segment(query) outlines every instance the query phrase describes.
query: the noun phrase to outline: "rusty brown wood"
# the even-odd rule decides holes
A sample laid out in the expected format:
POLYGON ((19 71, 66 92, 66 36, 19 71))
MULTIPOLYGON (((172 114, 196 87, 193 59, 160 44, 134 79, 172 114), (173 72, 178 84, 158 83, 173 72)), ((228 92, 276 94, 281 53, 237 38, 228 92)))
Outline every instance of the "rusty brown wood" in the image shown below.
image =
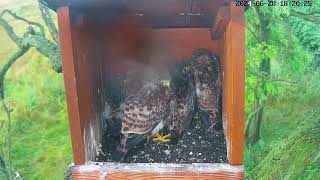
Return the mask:
POLYGON ((227 143, 227 151, 229 163, 234 165, 243 163, 244 143, 244 110, 245 88, 245 36, 244 13, 242 8, 236 7, 234 3, 231 3, 230 8, 230 21, 223 36, 220 38, 220 51, 222 62, 223 75, 222 79, 223 83, 223 119, 227 143))
POLYGON ((65 89, 69 119, 69 123, 71 134, 74 162, 77 164, 84 164, 85 160, 84 152, 83 133, 81 130, 80 114, 78 104, 77 85, 75 80, 76 76, 74 64, 73 49, 73 45, 71 37, 71 25, 69 7, 60 7, 57 12, 59 27, 60 43, 63 66, 64 78, 65 89))
POLYGON ((226 6, 221 6, 218 11, 212 26, 211 33, 212 39, 218 39, 222 36, 225 31, 230 20, 230 7, 226 6))
POLYGON ((103 1, 99 0, 86 1, 78 0, 45 0, 54 11, 57 7, 65 6, 69 6, 81 13, 90 15, 101 20, 100 23, 106 23, 108 18, 112 18, 120 13, 122 15, 126 13, 134 15, 145 21, 145 23, 154 28, 180 28, 184 27, 199 28, 212 28, 212 19, 216 14, 220 6, 227 5, 231 0, 156 0, 132 0, 128 1, 110 0, 103 1))
POLYGON ((160 179, 164 180, 175 179, 199 180, 216 179, 225 179, 234 180, 243 179, 244 173, 243 166, 231 166, 227 164, 161 164, 155 163, 151 164, 137 163, 122 164, 116 163, 103 163, 100 165, 87 165, 75 166, 72 172, 73 178, 76 180, 92 180, 96 179, 115 180, 122 180, 151 179, 160 179))
POLYGON ((162 40, 169 46, 168 48, 171 52, 175 58, 173 58, 177 61, 181 61, 190 60, 192 55, 192 51, 195 49, 202 48, 210 49, 216 55, 219 51, 218 45, 218 41, 212 41, 210 37, 210 31, 206 28, 178 28, 174 29, 170 28, 171 29, 157 29, 153 31, 156 37, 157 37, 162 40))
POLYGON ((127 26, 123 27, 117 27, 112 31, 106 31, 105 36, 105 41, 111 43, 106 46, 112 49, 104 52, 110 52, 109 57, 105 62, 109 67, 112 66, 112 72, 123 72, 130 68, 133 60, 145 63, 152 60, 148 58, 145 59, 144 53, 154 52, 159 54, 158 50, 164 51, 163 55, 167 53, 169 58, 167 59, 158 59, 164 63, 175 61, 191 61, 192 50, 199 48, 206 48, 211 50, 215 54, 219 53, 218 41, 211 40, 209 28, 181 28, 159 29, 136 29, 127 26), (161 44, 155 47, 151 44, 161 44))
MULTIPOLYGON (((190 60, 192 50, 198 48, 206 48, 217 54, 221 55, 223 74, 223 115, 228 151, 228 157, 230 164, 242 164, 243 154, 244 102, 244 74, 245 70, 244 57, 245 46, 244 31, 244 22, 243 9, 236 7, 233 2, 229 8, 230 18, 230 22, 227 24, 225 32, 219 41, 211 40, 211 34, 207 28, 182 28, 160 29, 145 29, 141 31, 137 28, 130 29, 124 28, 115 28, 114 32, 107 24, 101 26, 96 22, 75 10, 64 7, 58 8, 58 16, 65 84, 73 151, 75 164, 83 164, 88 161, 92 161, 101 136, 103 132, 103 121, 101 121, 102 103, 102 91, 103 81, 107 79, 108 73, 105 69, 118 66, 121 68, 128 69, 124 65, 125 59, 133 59, 143 54, 145 46, 140 42, 147 42, 150 40, 162 41, 170 52, 174 57, 174 61, 186 61, 190 60), (129 34, 125 32, 124 29, 129 30, 129 34), (134 46, 141 43, 141 47, 134 46)), ((176 173, 165 173, 165 177, 183 177, 197 178, 198 174, 186 172, 181 175, 179 171, 176 173)), ((201 10, 201 6, 193 1, 189 1, 185 6, 201 10)), ((140 174, 143 176, 154 178, 160 175, 148 172, 140 174)), ((124 177, 131 177, 131 173, 123 173, 124 177)), ((206 11, 212 12, 213 7, 209 6, 206 11)), ((187 18, 186 21, 192 22, 194 18, 187 18)), ((120 174, 115 173, 115 177, 120 177, 120 174)), ((210 1, 201 0, 207 3, 210 5, 210 1)))
POLYGON ((68 109, 74 159, 75 164, 82 164, 93 159, 99 142, 102 135, 104 126, 101 119, 102 97, 102 88, 100 67, 103 57, 102 48, 100 48, 102 43, 99 36, 101 34, 98 28, 95 28, 89 25, 94 25, 89 19, 82 15, 72 12, 72 10, 67 7, 62 7, 58 9, 58 17, 63 67, 64 73, 65 87, 68 109))

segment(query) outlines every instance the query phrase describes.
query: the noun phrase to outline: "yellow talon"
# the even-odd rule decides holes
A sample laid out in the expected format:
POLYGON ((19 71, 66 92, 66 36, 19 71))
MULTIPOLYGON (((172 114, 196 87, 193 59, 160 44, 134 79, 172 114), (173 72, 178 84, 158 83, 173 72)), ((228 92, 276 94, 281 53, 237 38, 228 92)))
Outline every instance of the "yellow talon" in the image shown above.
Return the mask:
POLYGON ((160 143, 165 143, 170 142, 170 134, 164 135, 157 133, 156 132, 155 139, 154 137, 153 141, 156 141, 160 143))

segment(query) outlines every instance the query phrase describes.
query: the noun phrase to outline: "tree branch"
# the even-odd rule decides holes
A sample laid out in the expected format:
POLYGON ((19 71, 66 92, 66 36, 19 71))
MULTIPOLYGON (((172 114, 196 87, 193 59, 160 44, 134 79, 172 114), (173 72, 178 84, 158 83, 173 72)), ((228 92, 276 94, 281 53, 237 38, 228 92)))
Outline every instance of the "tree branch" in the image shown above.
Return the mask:
POLYGON ((47 57, 54 71, 61 74, 62 70, 61 57, 60 50, 59 46, 56 44, 51 42, 51 41, 44 37, 36 35, 31 35, 28 37, 23 39, 23 43, 24 43, 31 47, 35 47, 40 53, 47 57))
POLYGON ((4 82, 5 76, 7 72, 14 63, 24 54, 28 51, 29 47, 26 47, 19 49, 17 52, 10 57, 1 69, 0 72, 0 100, 3 100, 4 98, 4 82))
POLYGON ((269 78, 265 81, 268 82, 275 82, 275 81, 288 83, 291 84, 296 84, 299 82, 284 79, 278 78, 269 78))
POLYGON ((297 11, 291 11, 290 14, 292 16, 294 16, 301 19, 317 24, 320 24, 320 18, 319 16, 315 16, 311 14, 299 12, 297 11))
POLYGON ((2 26, 6 32, 7 34, 15 44, 19 47, 20 47, 21 43, 21 39, 13 30, 12 26, 10 26, 0 15, 0 26, 2 26))
POLYGON ((254 32, 249 26, 246 26, 246 30, 247 28, 257 41, 257 42, 261 42, 260 41, 258 37, 254 32))
POLYGON ((1 17, 6 13, 7 13, 16 19, 27 23, 27 24, 35 26, 39 28, 40 30, 41 35, 45 36, 45 31, 43 25, 40 25, 42 24, 36 22, 30 21, 24 18, 17 15, 13 12, 7 9, 6 9, 1 13, 0 17, 1 17))
POLYGON ((59 45, 59 36, 58 31, 55 24, 52 19, 53 19, 51 15, 50 11, 47 6, 42 3, 42 1, 39 1, 39 7, 41 14, 42 17, 45 23, 48 28, 51 35, 54 41, 59 45))
POLYGON ((60 73, 62 72, 62 68, 60 50, 59 45, 52 42, 48 39, 45 36, 44 32, 42 32, 44 26, 40 25, 41 29, 42 29, 40 33, 35 32, 31 26, 29 26, 28 31, 24 34, 22 38, 17 35, 13 30, 12 26, 4 20, 1 16, 6 12, 12 14, 14 14, 13 17, 28 23, 32 23, 30 24, 33 25, 39 24, 26 20, 22 20, 25 18, 22 18, 16 15, 10 11, 5 11, 0 14, 0 26, 2 26, 10 38, 15 42, 18 47, 23 49, 27 46, 28 47, 34 47, 42 54, 48 58, 52 67, 54 71, 60 73))
POLYGON ((7 171, 7 167, 3 158, 0 156, 0 173, 2 170, 5 175, 8 180, 10 177, 8 172, 7 171))

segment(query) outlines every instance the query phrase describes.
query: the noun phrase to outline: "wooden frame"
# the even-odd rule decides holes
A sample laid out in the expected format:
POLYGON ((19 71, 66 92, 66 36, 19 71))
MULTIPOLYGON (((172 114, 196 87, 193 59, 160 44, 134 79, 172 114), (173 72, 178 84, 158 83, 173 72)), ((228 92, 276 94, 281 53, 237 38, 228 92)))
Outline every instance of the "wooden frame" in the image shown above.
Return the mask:
POLYGON ((138 167, 144 164, 133 164, 103 163, 96 165, 90 162, 94 161, 95 154, 98 143, 103 133, 104 124, 100 121, 103 101, 103 96, 104 78, 111 75, 104 72, 103 68, 107 66, 117 66, 117 53, 109 49, 112 39, 109 35, 108 26, 94 20, 84 14, 73 12, 72 8, 65 6, 57 8, 58 17, 65 86, 70 126, 75 167, 72 174, 77 179, 94 179, 102 177, 106 179, 133 179, 137 178, 156 179, 184 178, 189 179, 211 179, 216 178, 243 179, 243 168, 242 164, 244 143, 244 108, 245 86, 245 44, 244 21, 244 10, 240 7, 235 6, 234 2, 230 2, 229 6, 223 6, 212 14, 217 14, 210 29, 200 24, 196 25, 200 17, 189 16, 186 22, 194 23, 196 28, 189 27, 164 29, 150 29, 150 32, 168 41, 173 46, 169 48, 177 59, 186 60, 190 56, 193 48, 206 48, 211 49, 213 53, 220 56, 222 66, 223 100, 223 122, 227 145, 227 152, 229 164, 204 164, 182 165, 167 164, 168 167, 177 166, 182 167, 171 170, 155 163, 151 167, 160 169, 164 172, 160 174, 150 170, 141 172, 111 169, 114 167, 138 167), (201 171, 204 167, 205 171, 201 171))
POLYGON ((222 65, 223 73, 222 71, 223 94, 223 119, 226 137, 228 158, 231 165, 242 164, 243 160, 244 142, 244 118, 245 84, 245 35, 244 14, 244 10, 238 7, 232 2, 230 6, 230 20, 225 29, 226 29, 223 35, 220 39, 220 53, 222 61, 222 65))
POLYGON ((203 180, 212 179, 230 179, 228 180, 242 179, 244 175, 243 168, 242 166, 232 166, 228 164, 175 164, 143 163, 125 163, 121 164, 117 163, 89 163, 91 164, 76 166, 73 170, 73 177, 76 179, 90 180, 99 179, 111 180, 128 179, 144 179, 148 180, 159 179, 165 180, 174 179, 182 179, 186 180, 197 179, 203 180))

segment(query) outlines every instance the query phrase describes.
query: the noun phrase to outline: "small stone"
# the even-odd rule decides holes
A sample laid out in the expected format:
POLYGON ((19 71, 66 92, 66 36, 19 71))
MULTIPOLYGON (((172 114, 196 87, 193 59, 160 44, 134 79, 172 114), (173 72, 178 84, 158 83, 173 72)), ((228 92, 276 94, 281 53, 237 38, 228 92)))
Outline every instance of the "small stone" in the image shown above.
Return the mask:
POLYGON ((167 156, 168 155, 170 154, 170 150, 164 150, 164 152, 167 156))
POLYGON ((193 155, 193 154, 192 150, 189 154, 189 155, 193 155))
POLYGON ((197 142, 192 142, 193 145, 197 144, 195 143, 197 142))
POLYGON ((199 156, 203 155, 201 154, 203 153, 198 153, 199 156))

